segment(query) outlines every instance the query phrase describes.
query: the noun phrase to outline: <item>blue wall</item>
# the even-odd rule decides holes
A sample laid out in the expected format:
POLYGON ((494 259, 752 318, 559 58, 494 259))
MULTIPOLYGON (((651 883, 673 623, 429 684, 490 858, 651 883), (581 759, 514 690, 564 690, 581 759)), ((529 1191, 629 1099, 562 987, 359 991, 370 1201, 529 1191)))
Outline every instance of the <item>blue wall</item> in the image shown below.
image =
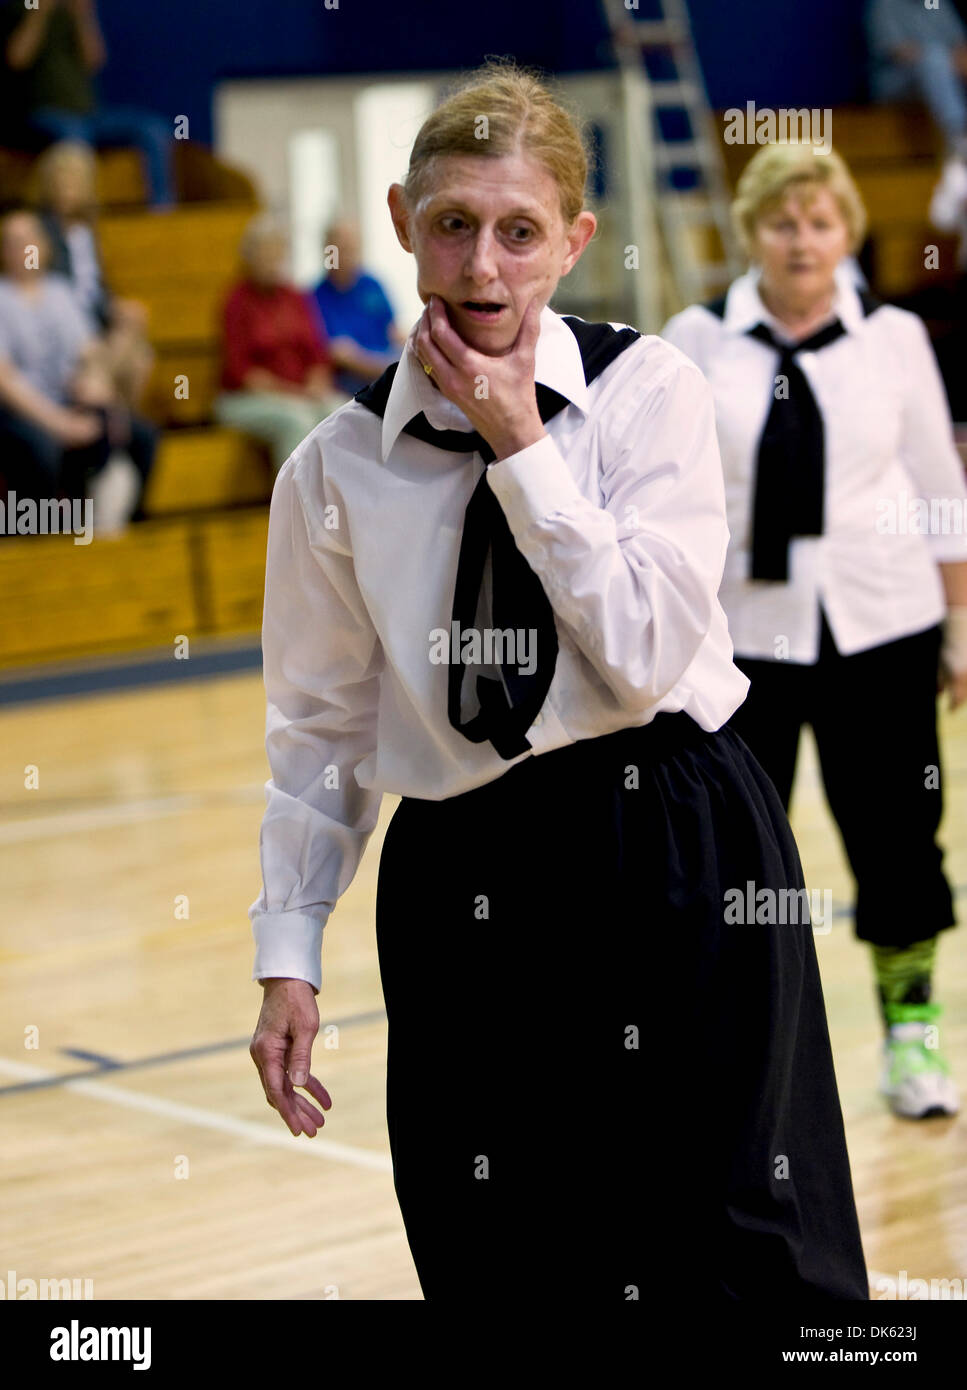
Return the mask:
MULTIPOLYGON (((104 101, 147 104, 169 117, 188 114, 193 138, 210 140, 212 87, 222 78, 453 69, 475 66, 489 54, 508 54, 551 71, 574 71, 612 65, 606 27, 597 0, 490 0, 483 6, 451 0, 339 0, 339 9, 327 10, 321 0, 126 0, 99 0, 99 12, 112 60, 100 79, 104 101)), ((825 107, 864 98, 862 0, 690 0, 693 26, 713 105, 722 108, 753 100, 759 105, 825 107)))

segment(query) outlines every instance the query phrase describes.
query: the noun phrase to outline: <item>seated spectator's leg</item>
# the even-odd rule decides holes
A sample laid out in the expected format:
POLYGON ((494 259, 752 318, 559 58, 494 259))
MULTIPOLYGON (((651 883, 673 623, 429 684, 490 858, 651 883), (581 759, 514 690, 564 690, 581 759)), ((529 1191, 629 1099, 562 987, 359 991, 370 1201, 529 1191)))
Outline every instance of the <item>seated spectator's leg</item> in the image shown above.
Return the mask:
POLYGON ((328 411, 317 412, 311 402, 279 392, 238 391, 223 393, 214 402, 213 414, 218 422, 249 434, 269 447, 276 472, 295 449, 328 411))
POLYGON ((967 93, 962 79, 955 68, 950 49, 941 44, 927 43, 922 45, 920 57, 916 65, 916 70, 920 95, 943 134, 950 149, 956 149, 967 133, 967 93))
POLYGON ((68 110, 52 107, 42 107, 36 109, 30 114, 29 121, 32 126, 48 137, 52 142, 64 140, 92 144, 90 128, 90 118, 83 114, 68 110))
POLYGON ((130 520, 135 521, 145 520, 143 503, 147 482, 153 466, 157 451, 159 436, 158 430, 146 420, 136 416, 131 419, 131 432, 127 450, 138 471, 140 478, 140 488, 130 520))
MULTIPOLYGON (((91 444, 74 449, 65 449, 62 456, 60 478, 60 489, 63 496, 73 499, 83 499, 87 494, 88 481, 106 466, 111 453, 111 444, 105 427, 100 437, 91 444)), ((97 412, 103 416, 104 412, 97 412)))
POLYGON ((166 120, 152 112, 130 107, 108 107, 94 113, 90 118, 91 137, 97 146, 132 145, 140 150, 145 162, 152 206, 156 208, 170 207, 176 202, 174 180, 173 155, 173 130, 166 120))
POLYGON ((879 66, 870 76, 870 93, 875 102, 888 103, 915 100, 919 94, 919 90, 916 75, 909 65, 897 63, 879 66))
POLYGON ((0 466, 9 492, 16 494, 18 498, 40 499, 56 497, 63 449, 59 442, 49 433, 12 412, 0 408, 0 466))

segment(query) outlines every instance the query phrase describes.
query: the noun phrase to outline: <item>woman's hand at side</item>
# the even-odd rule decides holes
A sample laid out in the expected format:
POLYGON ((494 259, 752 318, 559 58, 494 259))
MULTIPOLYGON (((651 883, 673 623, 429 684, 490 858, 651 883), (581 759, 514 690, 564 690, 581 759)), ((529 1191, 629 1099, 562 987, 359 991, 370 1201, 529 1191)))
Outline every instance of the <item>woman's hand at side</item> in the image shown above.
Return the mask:
POLYGON ((967 700, 967 671, 954 673, 942 668, 940 679, 940 689, 948 691, 948 707, 951 712, 963 705, 967 700))
POLYGON ((59 410, 54 420, 52 432, 63 447, 70 449, 86 447, 99 439, 103 432, 104 427, 98 415, 83 410, 67 407, 59 410))
MULTIPOLYGON (((949 607, 943 629, 943 641, 938 679, 938 693, 944 690, 948 691, 948 708, 952 711, 967 701, 967 604, 956 604, 949 607)), ((967 578, 967 565, 947 566, 948 571, 958 568, 967 578)), ((965 584, 962 577, 961 588, 965 584)))
POLYGON ((288 978, 263 979, 263 1003, 250 1048, 250 1053, 259 1073, 268 1104, 279 1112, 293 1135, 313 1137, 325 1122, 324 1116, 304 1097, 296 1093, 295 1086, 303 1086, 326 1111, 333 1103, 326 1089, 310 1072, 312 1043, 319 1029, 319 1014, 312 985, 306 981, 288 978))
POLYGON ((939 567, 947 604, 947 612, 943 625, 943 633, 938 676, 938 694, 945 689, 948 693, 948 707, 951 711, 961 706, 967 699, 967 561, 940 562, 939 567))

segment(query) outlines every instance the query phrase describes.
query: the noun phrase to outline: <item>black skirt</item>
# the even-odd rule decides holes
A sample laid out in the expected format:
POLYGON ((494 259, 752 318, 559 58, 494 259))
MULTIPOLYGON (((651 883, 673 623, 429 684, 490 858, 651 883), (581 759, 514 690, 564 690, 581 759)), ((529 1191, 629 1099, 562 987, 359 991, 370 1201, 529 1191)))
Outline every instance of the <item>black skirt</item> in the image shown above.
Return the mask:
POLYGON ((775 789, 738 735, 728 727, 708 734, 683 712, 528 759, 479 789, 438 802, 403 798, 388 827, 379 868, 376 935, 388 1019, 387 1114, 396 1191, 424 1298, 460 1302, 627 1301, 678 1292, 713 1300, 867 1300, 868 1289, 811 926, 805 911, 800 857, 775 789))

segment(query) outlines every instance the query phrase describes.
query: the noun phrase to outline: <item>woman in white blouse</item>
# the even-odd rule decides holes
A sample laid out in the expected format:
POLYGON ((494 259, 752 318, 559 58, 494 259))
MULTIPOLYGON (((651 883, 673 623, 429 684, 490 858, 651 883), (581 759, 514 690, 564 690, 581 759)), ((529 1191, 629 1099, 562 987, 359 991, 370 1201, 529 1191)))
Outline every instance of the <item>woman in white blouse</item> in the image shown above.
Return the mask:
POLYGON ((957 1111, 957 1094, 939 1043, 939 1006, 930 996, 937 935, 956 921, 936 835, 942 807, 936 712, 937 686, 949 686, 951 709, 967 698, 967 491, 940 376, 920 319, 857 290, 846 262, 863 239, 866 212, 844 162, 805 145, 777 144, 757 151, 739 180, 732 213, 753 265, 715 305, 689 307, 667 323, 662 336, 685 351, 704 372, 714 395, 731 539, 719 598, 727 613, 738 665, 751 679, 750 695, 731 721, 773 780, 788 809, 802 724, 813 726, 826 793, 856 881, 855 932, 871 945, 886 1039, 882 1088, 896 1114, 912 1117, 957 1111))
POLYGON ((710 393, 694 365, 655 336, 556 315, 547 304, 596 229, 583 200, 588 157, 578 128, 541 82, 510 64, 489 64, 426 119, 388 203, 401 246, 413 254, 424 311, 397 365, 312 432, 281 469, 271 504, 263 633, 270 779, 261 839, 263 890, 251 910, 263 1007, 251 1049, 267 1096, 294 1134, 315 1135, 331 1099, 310 1070, 323 925, 355 873, 385 792, 401 795, 381 849, 376 914, 380 970, 388 1017, 387 1116, 396 1192, 426 1298, 514 1301, 641 1298, 656 1268, 666 1284, 695 1275, 721 1298, 866 1298, 868 1293, 801 867, 776 791, 726 722, 746 694, 716 595, 728 539, 710 393), (733 901, 754 880, 782 915, 748 920, 733 901))

